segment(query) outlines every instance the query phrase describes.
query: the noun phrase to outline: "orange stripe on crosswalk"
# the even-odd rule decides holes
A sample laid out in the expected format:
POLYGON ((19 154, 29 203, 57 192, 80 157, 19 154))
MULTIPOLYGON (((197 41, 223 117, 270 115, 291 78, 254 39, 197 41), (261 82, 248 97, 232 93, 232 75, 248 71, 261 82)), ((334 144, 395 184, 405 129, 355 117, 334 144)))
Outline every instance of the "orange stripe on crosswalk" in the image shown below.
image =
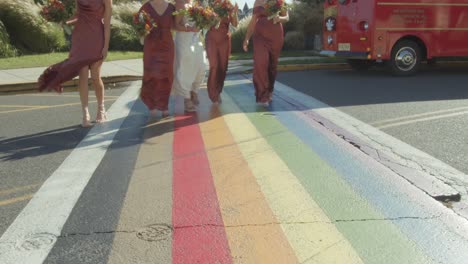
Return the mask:
POLYGON ((207 117, 208 121, 203 120, 203 112, 201 115, 200 126, 214 180, 222 216, 225 226, 232 257, 234 263, 298 263, 296 257, 275 217, 269 207, 257 183, 223 119, 216 108, 212 108, 212 112, 207 117))

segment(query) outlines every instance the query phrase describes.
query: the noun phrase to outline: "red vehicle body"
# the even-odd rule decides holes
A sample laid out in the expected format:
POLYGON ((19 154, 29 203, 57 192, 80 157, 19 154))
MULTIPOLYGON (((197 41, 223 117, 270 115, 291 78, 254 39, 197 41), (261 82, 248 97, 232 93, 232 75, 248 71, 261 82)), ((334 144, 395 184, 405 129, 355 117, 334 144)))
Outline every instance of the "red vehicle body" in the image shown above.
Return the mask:
POLYGON ((366 69, 375 62, 387 62, 391 70, 397 75, 411 75, 417 71, 422 61, 431 61, 439 57, 457 57, 468 56, 468 0, 325 0, 324 9, 323 48, 321 53, 325 55, 346 58, 352 67, 358 69, 366 69))

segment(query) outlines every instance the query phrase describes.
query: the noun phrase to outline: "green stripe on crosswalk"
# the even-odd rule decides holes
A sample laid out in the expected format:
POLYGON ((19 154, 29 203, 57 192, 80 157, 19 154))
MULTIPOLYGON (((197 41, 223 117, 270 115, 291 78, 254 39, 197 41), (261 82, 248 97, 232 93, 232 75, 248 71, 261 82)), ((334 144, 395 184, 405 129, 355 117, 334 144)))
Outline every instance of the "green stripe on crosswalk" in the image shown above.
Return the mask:
POLYGON ((325 162, 311 149, 307 146, 276 119, 273 112, 265 112, 256 107, 254 99, 245 90, 254 88, 244 85, 227 87, 226 91, 246 114, 249 119, 272 147, 288 166, 292 173, 297 177, 309 194, 333 222, 338 220, 335 224, 338 229, 350 242, 366 263, 392 264, 397 263, 430 263, 426 256, 421 253, 414 242, 410 240, 389 220, 385 220, 385 216, 374 208, 362 197, 358 194, 342 179, 338 173, 325 162))

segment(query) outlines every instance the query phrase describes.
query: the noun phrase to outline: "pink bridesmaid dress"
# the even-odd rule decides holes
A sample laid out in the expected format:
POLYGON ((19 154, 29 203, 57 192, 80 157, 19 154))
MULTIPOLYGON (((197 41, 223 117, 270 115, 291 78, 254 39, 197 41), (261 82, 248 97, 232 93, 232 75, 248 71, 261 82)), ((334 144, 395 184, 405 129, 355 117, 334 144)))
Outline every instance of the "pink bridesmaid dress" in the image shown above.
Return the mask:
POLYGON ((207 84, 208 95, 212 102, 219 102, 221 91, 222 93, 228 67, 229 57, 231 50, 231 35, 229 31, 230 18, 224 18, 221 22, 219 28, 211 27, 206 36, 206 47, 209 64, 209 72, 207 84))
POLYGON ((255 88, 256 102, 263 103, 267 103, 271 100, 277 73, 277 66, 280 53, 283 46, 284 39, 283 32, 283 27, 281 23, 274 24, 272 20, 268 20, 264 6, 258 6, 254 8, 254 14, 256 14, 258 18, 253 35, 253 57, 254 61, 253 80, 254 86, 255 88))
POLYGON ((171 30, 174 26, 175 18, 172 14, 175 10, 175 6, 171 3, 162 14, 158 14, 148 1, 143 5, 141 9, 147 12, 153 19, 157 25, 145 39, 144 44, 144 54, 143 58, 144 70, 142 87, 140 97, 149 110, 155 110, 164 111, 168 110, 168 104, 174 78, 173 66, 175 53, 174 48, 174 42, 172 37, 171 30))

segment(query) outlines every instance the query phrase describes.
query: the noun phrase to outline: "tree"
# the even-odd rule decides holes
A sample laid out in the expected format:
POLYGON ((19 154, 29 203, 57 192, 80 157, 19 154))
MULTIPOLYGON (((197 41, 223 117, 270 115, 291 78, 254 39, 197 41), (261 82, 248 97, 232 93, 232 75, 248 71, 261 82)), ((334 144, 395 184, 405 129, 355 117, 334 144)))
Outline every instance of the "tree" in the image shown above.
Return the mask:
POLYGON ((246 14, 248 14, 246 13, 250 10, 249 9, 247 2, 244 4, 243 11, 243 13, 246 14))

